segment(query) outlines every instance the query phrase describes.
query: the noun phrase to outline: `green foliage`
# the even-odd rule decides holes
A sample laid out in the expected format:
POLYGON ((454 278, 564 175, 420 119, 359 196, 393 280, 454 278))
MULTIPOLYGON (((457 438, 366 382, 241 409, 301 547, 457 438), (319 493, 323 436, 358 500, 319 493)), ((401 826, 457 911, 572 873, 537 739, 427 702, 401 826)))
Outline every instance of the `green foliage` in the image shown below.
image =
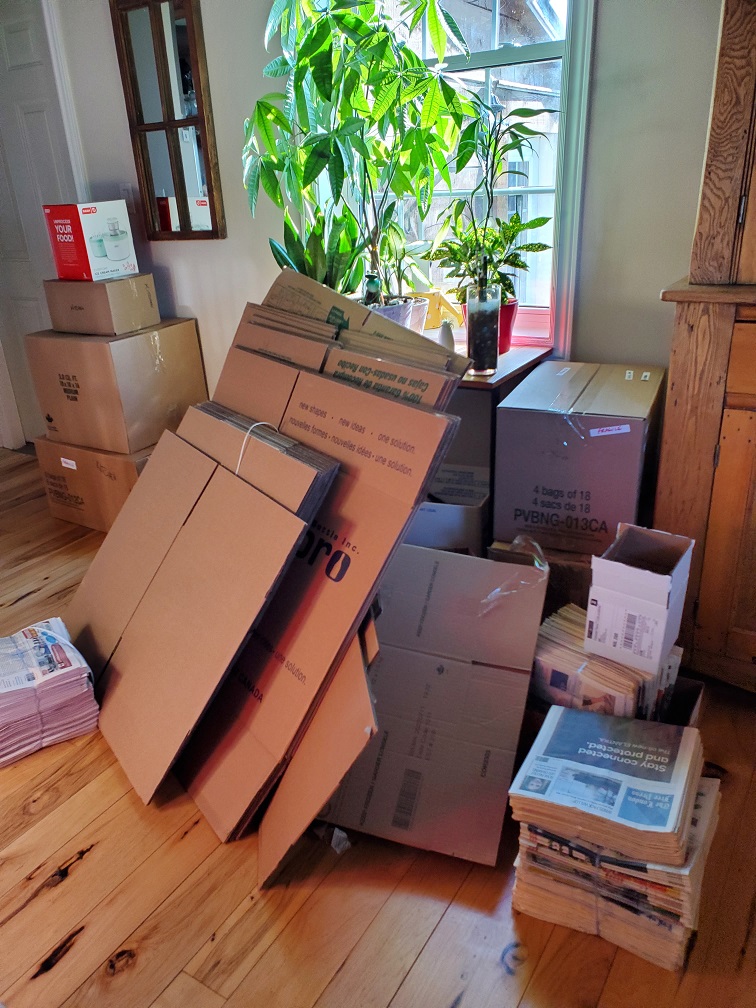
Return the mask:
POLYGON ((516 295, 512 270, 528 270, 523 253, 544 251, 552 247, 541 242, 517 243, 523 231, 544 226, 551 218, 542 216, 524 223, 516 212, 506 221, 494 214, 496 194, 508 176, 524 174, 509 167, 510 160, 525 161, 529 152, 536 153, 532 140, 546 134, 529 126, 526 121, 551 110, 544 109, 518 108, 505 114, 502 108, 488 106, 477 96, 474 100, 476 114, 461 133, 453 166, 457 173, 472 163, 479 163, 482 177, 469 196, 454 198, 445 214, 437 236, 426 257, 448 271, 449 278, 460 281, 452 292, 461 303, 465 298, 465 289, 469 284, 479 282, 485 270, 487 282, 501 284, 503 294, 513 299, 516 295))
MULTIPOLYGON (((355 289, 361 270, 356 261, 365 258, 370 269, 385 276, 393 271, 381 267, 381 253, 394 255, 396 213, 404 198, 414 199, 421 217, 428 215, 438 177, 448 183, 448 162, 453 156, 465 116, 474 111, 470 99, 460 96, 444 76, 441 65, 449 36, 464 44, 457 25, 438 0, 404 0, 398 21, 389 20, 380 2, 345 0, 274 0, 265 32, 266 45, 277 35, 283 53, 265 67, 266 75, 285 81, 284 89, 261 97, 245 125, 243 176, 251 212, 255 214, 260 188, 278 206, 286 210, 284 246, 273 242, 275 258, 318 277, 326 275, 337 290, 355 289), (440 65, 428 67, 404 42, 426 13, 429 38, 440 65), (347 256, 346 236, 355 237, 347 256)), ((406 282, 412 271, 412 257, 399 271, 406 282)))
POLYGON ((488 282, 502 285, 502 294, 514 299, 516 294, 511 270, 527 270, 528 266, 522 253, 545 251, 552 246, 537 242, 516 243, 521 233, 526 230, 543 226, 550 221, 549 217, 540 217, 524 223, 516 212, 506 222, 494 217, 492 225, 485 228, 474 221, 465 224, 460 217, 452 218, 450 228, 442 239, 434 243, 428 257, 448 271, 448 277, 460 281, 450 292, 463 304, 465 300, 466 287, 479 279, 483 254, 487 257, 488 282))

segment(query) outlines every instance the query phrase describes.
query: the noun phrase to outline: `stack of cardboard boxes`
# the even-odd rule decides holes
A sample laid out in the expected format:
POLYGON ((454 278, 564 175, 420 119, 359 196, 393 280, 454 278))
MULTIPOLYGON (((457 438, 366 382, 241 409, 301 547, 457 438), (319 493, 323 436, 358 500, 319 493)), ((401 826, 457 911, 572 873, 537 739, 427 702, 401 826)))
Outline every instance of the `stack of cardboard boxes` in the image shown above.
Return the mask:
POLYGON ((161 319, 152 274, 138 272, 124 200, 97 204, 44 207, 59 277, 43 283, 53 329, 27 334, 27 357, 38 402, 46 423, 47 434, 35 441, 51 513, 56 517, 106 532, 110 527, 164 429, 176 429, 188 406, 206 398, 207 391, 195 319, 161 319))

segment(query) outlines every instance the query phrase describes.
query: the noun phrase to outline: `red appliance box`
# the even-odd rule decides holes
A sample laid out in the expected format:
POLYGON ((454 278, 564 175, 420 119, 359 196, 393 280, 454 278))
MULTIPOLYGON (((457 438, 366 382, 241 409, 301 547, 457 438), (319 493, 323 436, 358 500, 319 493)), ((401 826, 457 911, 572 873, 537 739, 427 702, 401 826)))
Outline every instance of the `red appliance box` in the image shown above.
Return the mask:
POLYGON ((100 203, 44 205, 43 209, 53 252, 58 278, 66 280, 99 280, 138 273, 138 269, 125 200, 114 200, 100 203))

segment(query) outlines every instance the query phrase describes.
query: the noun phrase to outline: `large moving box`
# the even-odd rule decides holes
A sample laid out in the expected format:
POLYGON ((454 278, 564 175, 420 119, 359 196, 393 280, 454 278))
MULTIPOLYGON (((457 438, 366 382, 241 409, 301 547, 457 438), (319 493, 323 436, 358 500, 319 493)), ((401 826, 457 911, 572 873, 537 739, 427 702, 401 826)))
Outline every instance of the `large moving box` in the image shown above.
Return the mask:
POLYGON ((35 440, 36 453, 45 486, 49 510, 54 517, 101 531, 109 530, 136 482, 152 451, 151 447, 126 455, 57 442, 42 437, 35 440))
POLYGON ((600 553, 612 542, 618 522, 634 523, 642 516, 638 506, 650 499, 655 468, 657 435, 663 389, 664 370, 658 367, 630 366, 549 361, 540 364, 497 406, 496 454, 493 520, 493 539, 508 542, 523 534, 534 538, 542 547, 586 553, 600 553))
POLYGON ((47 424, 47 436, 51 440, 127 454, 155 444, 165 429, 175 430, 189 405, 205 400, 207 392, 195 319, 171 319, 151 328, 120 336, 98 336, 60 333, 50 330, 26 334, 26 352, 39 405, 47 424))
POLYGON ((533 557, 512 555, 512 562, 498 562, 403 544, 380 582, 377 630, 381 650, 369 673, 378 731, 320 814, 330 822, 415 846, 487 864, 496 862, 548 575, 533 557))
POLYGON ((46 280, 43 285, 53 330, 95 335, 118 335, 158 325, 160 318, 153 276, 147 272, 131 276, 99 281, 46 280))

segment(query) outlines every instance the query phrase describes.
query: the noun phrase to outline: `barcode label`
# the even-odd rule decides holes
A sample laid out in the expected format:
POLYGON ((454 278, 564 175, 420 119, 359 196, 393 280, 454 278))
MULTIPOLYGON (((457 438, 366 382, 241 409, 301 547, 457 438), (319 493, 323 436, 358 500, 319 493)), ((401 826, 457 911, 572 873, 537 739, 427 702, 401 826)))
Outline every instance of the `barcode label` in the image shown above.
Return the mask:
POLYGON ((637 618, 636 614, 627 614, 623 634, 622 649, 632 650, 634 643, 637 618))
POLYGON ((392 822, 394 828, 406 830, 410 829, 422 781, 422 773, 409 769, 405 771, 392 822))

